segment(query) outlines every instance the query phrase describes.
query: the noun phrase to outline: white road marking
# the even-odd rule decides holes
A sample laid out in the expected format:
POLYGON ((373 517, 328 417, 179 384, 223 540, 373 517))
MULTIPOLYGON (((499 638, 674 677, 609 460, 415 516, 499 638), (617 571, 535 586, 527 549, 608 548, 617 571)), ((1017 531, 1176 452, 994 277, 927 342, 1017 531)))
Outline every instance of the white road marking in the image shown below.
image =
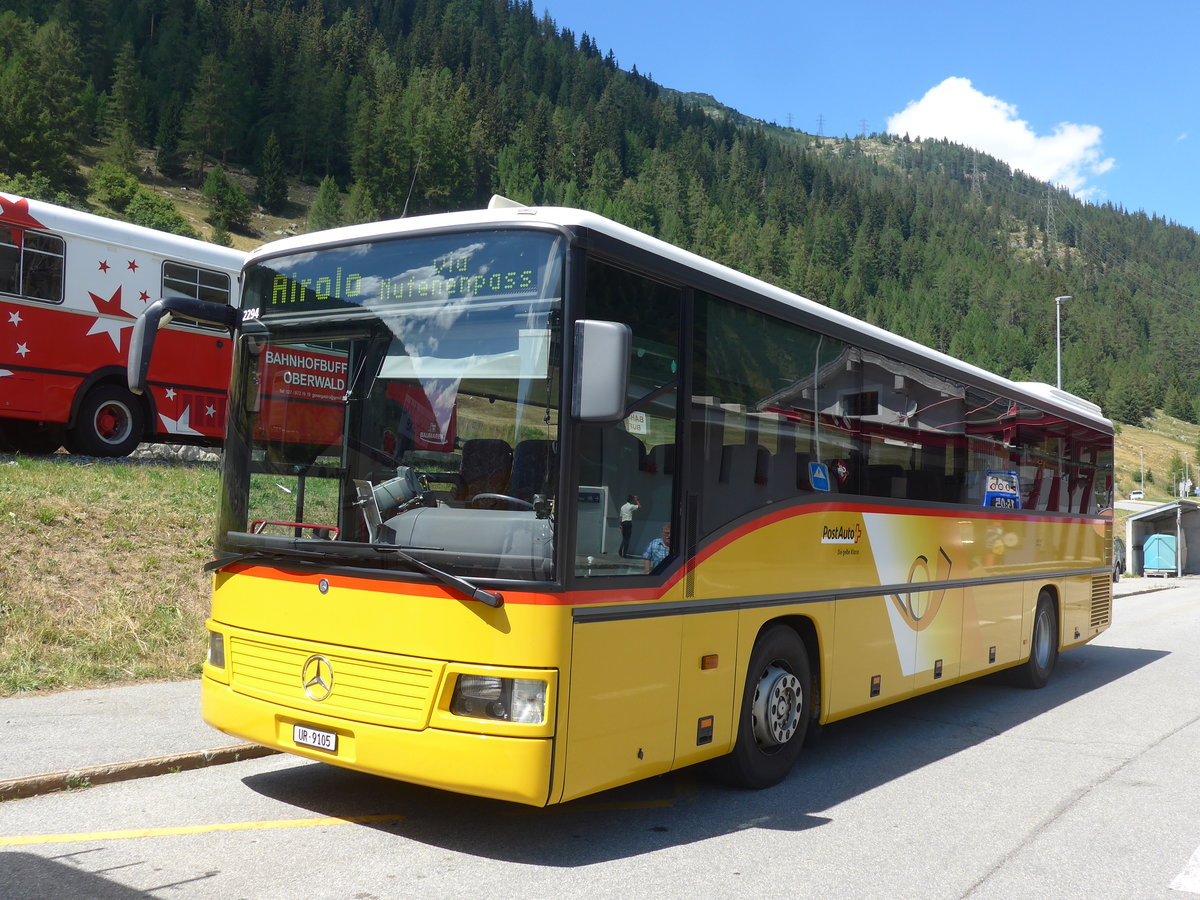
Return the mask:
POLYGON ((1200 847, 1198 847, 1184 868, 1171 883, 1170 887, 1174 890, 1200 894, 1200 847))

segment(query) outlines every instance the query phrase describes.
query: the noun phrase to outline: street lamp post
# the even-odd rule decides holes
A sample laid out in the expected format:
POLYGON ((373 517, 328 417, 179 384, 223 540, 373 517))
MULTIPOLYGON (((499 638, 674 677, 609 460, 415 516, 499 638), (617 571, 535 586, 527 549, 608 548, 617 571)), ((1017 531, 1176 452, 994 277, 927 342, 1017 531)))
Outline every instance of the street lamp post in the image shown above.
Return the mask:
POLYGON ((1061 368, 1061 306, 1063 302, 1072 299, 1071 295, 1056 296, 1056 352, 1057 376, 1056 387, 1061 389, 1062 385, 1061 368))

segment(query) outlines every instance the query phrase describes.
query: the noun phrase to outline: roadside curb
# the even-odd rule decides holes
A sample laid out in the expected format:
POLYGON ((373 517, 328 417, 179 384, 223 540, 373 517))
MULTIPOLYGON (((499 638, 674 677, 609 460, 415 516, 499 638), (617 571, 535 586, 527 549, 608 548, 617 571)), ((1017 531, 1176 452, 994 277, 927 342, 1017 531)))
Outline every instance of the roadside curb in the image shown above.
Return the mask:
POLYGON ((32 776, 19 777, 0 781, 0 802, 102 784, 118 782, 258 758, 275 754, 280 751, 259 745, 246 743, 219 748, 195 751, 32 776))
POLYGON ((1176 581, 1172 583, 1149 584, 1118 594, 1114 592, 1114 599, 1120 599, 1126 597, 1131 597, 1164 591, 1183 586, 1180 582, 1176 581))

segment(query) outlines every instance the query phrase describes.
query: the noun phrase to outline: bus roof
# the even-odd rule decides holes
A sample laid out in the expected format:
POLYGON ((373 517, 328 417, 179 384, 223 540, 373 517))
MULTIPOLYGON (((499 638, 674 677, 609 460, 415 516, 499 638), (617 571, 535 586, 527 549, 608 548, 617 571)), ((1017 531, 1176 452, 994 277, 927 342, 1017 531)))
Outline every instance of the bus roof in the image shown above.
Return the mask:
POLYGON ((1112 424, 1098 405, 1065 391, 1040 382, 1015 382, 726 266, 599 215, 575 208, 523 206, 495 197, 488 209, 436 214, 348 226, 280 239, 251 251, 246 260, 247 266, 271 256, 301 252, 317 247, 349 244, 397 237, 414 232, 484 226, 516 225, 524 227, 534 224, 562 229, 589 229, 787 306, 791 306, 841 331, 852 331, 869 339, 874 344, 895 348, 945 372, 955 372, 974 382, 986 384, 1010 396, 1023 396, 1037 407, 1058 412, 1071 419, 1111 432, 1112 424))
POLYGON ((134 247, 149 252, 237 272, 246 258, 246 252, 234 249, 45 202, 0 192, 0 222, 22 225, 29 229, 51 231, 59 235, 98 241, 113 245, 134 247))

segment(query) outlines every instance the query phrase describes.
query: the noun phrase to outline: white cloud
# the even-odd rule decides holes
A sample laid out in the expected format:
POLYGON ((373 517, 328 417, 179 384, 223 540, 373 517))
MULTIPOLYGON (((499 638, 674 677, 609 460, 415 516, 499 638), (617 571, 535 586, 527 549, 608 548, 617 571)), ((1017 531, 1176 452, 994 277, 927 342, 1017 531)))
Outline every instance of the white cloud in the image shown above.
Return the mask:
POLYGON ((888 119, 887 130, 893 134, 927 138, 943 138, 979 149, 1038 179, 1063 186, 1084 199, 1095 192, 1095 187, 1086 187, 1087 179, 1108 172, 1116 162, 1110 157, 1103 157, 1101 149, 1101 129, 1097 126, 1064 122, 1057 125, 1051 135, 1038 135, 1028 122, 1018 117, 1016 106, 979 92, 967 78, 950 77, 929 90, 920 100, 911 102, 906 108, 888 119))

